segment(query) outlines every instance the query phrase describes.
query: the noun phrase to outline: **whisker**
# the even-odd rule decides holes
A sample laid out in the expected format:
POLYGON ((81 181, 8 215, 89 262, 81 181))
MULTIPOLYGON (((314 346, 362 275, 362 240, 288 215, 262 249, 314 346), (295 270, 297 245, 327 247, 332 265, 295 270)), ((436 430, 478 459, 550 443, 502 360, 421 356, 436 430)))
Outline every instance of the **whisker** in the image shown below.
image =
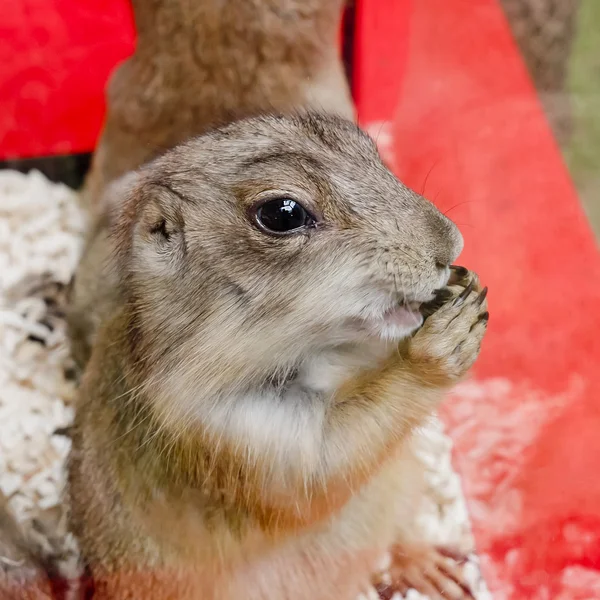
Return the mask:
POLYGON ((442 213, 445 215, 446 215, 452 210, 460 206, 474 202, 475 201, 469 200, 468 200, 456 204, 451 207, 442 213))
POLYGON ((432 165, 425 177, 422 188, 421 195, 425 196, 425 188, 429 177, 432 172, 439 162, 439 159, 432 164, 432 165))

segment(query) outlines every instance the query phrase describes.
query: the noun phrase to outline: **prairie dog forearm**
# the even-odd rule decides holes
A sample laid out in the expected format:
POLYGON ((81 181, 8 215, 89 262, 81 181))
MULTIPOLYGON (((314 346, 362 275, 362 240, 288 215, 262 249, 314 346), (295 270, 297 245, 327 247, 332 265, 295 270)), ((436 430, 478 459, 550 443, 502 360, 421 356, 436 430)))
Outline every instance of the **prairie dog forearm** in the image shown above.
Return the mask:
POLYGON ((382 369, 370 374, 368 378, 352 382, 336 396, 329 420, 322 468, 327 479, 341 479, 359 485, 365 477, 370 476, 377 465, 396 449, 398 445, 431 411, 438 403, 443 393, 443 389, 426 381, 412 361, 401 362, 394 356, 382 369))
MULTIPOLYGON (((277 528, 296 527, 316 522, 345 504, 367 480, 373 477, 383 463, 396 454, 407 437, 431 412, 442 398, 443 388, 426 380, 425 374, 421 375, 418 366, 395 355, 384 366, 348 383, 336 394, 327 410, 319 445, 319 452, 314 455, 314 462, 295 460, 294 465, 293 487, 280 498, 277 492, 272 495, 264 488, 264 501, 274 500, 274 505, 264 507, 267 512, 275 511, 277 528)), ((272 456, 265 466, 271 474, 262 478, 266 485, 271 481, 278 487, 289 466, 283 463, 276 465, 272 456), (281 467, 281 473, 277 474, 277 466, 281 467)))

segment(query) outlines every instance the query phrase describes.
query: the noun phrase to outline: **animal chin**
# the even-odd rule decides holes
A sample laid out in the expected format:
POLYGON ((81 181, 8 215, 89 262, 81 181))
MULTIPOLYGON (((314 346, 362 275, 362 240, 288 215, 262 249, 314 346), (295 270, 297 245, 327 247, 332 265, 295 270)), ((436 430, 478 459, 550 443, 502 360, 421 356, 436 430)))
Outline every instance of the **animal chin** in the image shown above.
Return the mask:
POLYGON ((391 340, 399 340, 406 337, 416 330, 423 322, 423 317, 419 311, 419 303, 407 303, 409 304, 395 306, 387 310, 378 318, 372 321, 371 325, 380 337, 391 340))

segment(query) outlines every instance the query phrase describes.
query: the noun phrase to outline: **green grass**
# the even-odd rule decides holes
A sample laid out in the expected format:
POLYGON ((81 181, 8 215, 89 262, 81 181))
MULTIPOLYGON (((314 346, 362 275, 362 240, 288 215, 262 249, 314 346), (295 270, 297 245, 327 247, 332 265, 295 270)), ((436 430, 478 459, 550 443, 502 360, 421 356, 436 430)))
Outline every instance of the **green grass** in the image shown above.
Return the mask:
POLYGON ((598 239, 600 239, 600 0, 583 0, 579 11, 576 36, 572 53, 569 75, 568 90, 571 98, 574 124, 573 134, 565 153, 566 160, 580 195, 583 204, 598 239))

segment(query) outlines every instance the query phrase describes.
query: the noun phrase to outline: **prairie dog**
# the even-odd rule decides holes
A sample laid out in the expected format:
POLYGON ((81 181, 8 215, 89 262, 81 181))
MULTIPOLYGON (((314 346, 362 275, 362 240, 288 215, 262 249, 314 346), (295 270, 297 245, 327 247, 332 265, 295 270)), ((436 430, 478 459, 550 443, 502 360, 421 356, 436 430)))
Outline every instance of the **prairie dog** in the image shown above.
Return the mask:
POLYGON ((138 39, 135 54, 116 69, 107 90, 107 115, 103 133, 95 152, 92 168, 85 185, 85 196, 93 211, 106 184, 177 144, 212 127, 245 117, 270 112, 285 113, 308 109, 322 111, 352 118, 353 108, 337 44, 344 0, 155 0, 132 0, 138 39))
POLYGON ((81 385, 69 467, 73 528, 95 579, 97 598, 350 600, 366 585, 382 552, 393 544, 407 567, 426 564, 440 597, 467 597, 459 578, 438 554, 410 536, 420 489, 419 472, 411 453, 411 435, 442 399, 444 390, 462 376, 475 360, 488 322, 485 296, 464 270, 450 271, 464 244, 456 226, 425 199, 403 186, 382 163, 372 140, 347 120, 309 113, 291 118, 268 116, 244 120, 210 132, 173 149, 106 191, 111 251, 105 251, 115 288, 107 303, 88 304, 85 309, 99 329, 81 385), (435 299, 442 301, 424 323, 420 309, 435 299))

